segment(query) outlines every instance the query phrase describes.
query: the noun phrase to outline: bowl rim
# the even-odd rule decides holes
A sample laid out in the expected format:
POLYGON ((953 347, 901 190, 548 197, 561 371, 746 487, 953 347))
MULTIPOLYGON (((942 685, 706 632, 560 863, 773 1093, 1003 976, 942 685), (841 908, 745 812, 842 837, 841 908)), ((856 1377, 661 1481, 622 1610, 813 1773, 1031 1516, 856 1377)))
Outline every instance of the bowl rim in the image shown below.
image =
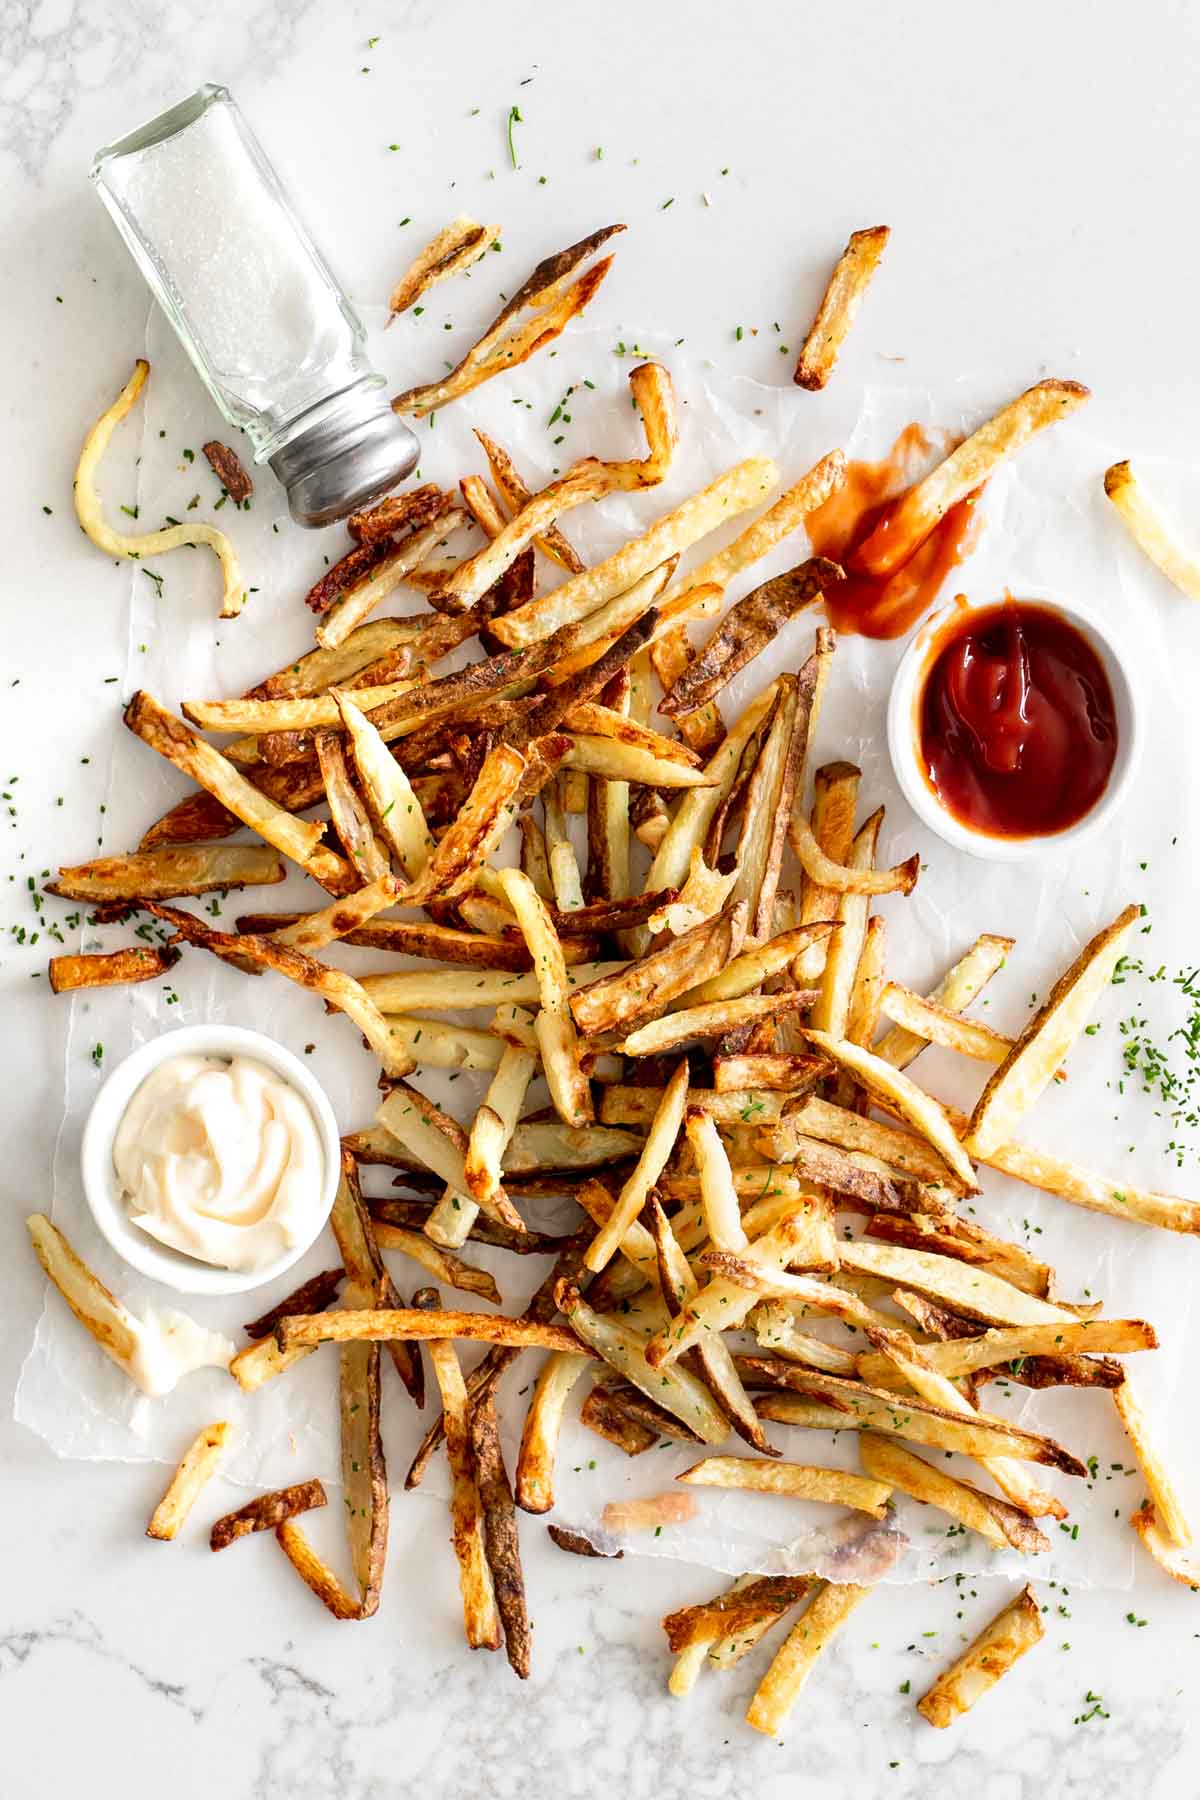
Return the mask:
POLYGON ((332 1106, 316 1078, 292 1052, 264 1034, 245 1027, 222 1024, 197 1024, 169 1029, 135 1049, 112 1069, 94 1096, 83 1130, 80 1148, 80 1167, 85 1198, 95 1224, 111 1248, 131 1267, 148 1278, 179 1293, 216 1296, 248 1292, 276 1280, 306 1254, 328 1222, 340 1177, 340 1136, 332 1106), (121 1200, 112 1163, 112 1149, 119 1123, 133 1095, 153 1070, 175 1057, 187 1054, 250 1057, 263 1063, 290 1083, 307 1103, 320 1137, 324 1162, 320 1202, 313 1215, 313 1230, 271 1263, 255 1270, 234 1270, 203 1262, 156 1241, 133 1224, 121 1200))
POLYGON ((1105 828, 1123 804, 1140 765, 1143 741, 1143 712, 1139 683, 1120 634, 1100 615, 1056 589, 1023 582, 1006 590, 1012 597, 1057 612, 1083 634, 1105 668, 1120 720, 1116 758, 1108 783, 1091 810, 1072 825, 1052 834, 1009 838, 995 837, 961 823, 942 806, 919 766, 914 713, 919 686, 937 639, 949 618, 1003 604, 994 597, 962 604, 957 598, 930 615, 909 642, 894 674, 887 710, 886 731, 891 765, 905 798, 926 826, 945 842, 983 861, 1018 862, 1076 847, 1105 828))

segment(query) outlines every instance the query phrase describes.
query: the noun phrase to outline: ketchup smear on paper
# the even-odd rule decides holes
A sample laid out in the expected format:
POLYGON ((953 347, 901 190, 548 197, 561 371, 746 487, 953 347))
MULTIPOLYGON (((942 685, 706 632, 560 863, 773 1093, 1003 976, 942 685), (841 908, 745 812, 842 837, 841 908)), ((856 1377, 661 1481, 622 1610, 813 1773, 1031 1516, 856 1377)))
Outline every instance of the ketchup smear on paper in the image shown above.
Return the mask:
POLYGON ((1111 775, 1117 747, 1116 714, 1110 683, 1101 661, 1083 634, 1054 609, 1011 598, 994 606, 966 609, 950 619, 930 663, 918 710, 921 767, 943 806, 963 824, 997 837, 1026 837, 1062 831, 1082 818, 1100 797, 1111 775))
POLYGON ((911 485, 936 444, 921 426, 912 423, 901 432, 886 457, 879 462, 851 461, 844 485, 805 521, 814 552, 840 562, 847 578, 825 592, 823 600, 830 622, 838 631, 879 639, 901 637, 933 603, 946 577, 970 549, 974 540, 976 492, 952 507, 910 559, 891 576, 876 578, 854 567, 854 551, 864 543, 894 501, 911 485))

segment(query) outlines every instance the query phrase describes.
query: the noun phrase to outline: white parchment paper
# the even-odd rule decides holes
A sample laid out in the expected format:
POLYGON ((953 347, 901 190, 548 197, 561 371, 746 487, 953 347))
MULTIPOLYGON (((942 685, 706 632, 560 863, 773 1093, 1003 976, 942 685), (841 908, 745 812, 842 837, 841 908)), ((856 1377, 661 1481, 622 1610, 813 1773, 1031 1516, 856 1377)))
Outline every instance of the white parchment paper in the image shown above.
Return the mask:
MULTIPOLYGON (((901 797, 888 762, 883 722, 890 680, 904 645, 841 639, 814 757, 848 756, 863 768, 863 807, 888 804, 882 854, 889 861, 920 851, 923 875, 911 900, 886 899, 890 973, 925 990, 983 929, 1015 936, 1017 947, 978 1015, 1010 1033, 1090 934, 1133 898, 1148 907, 1138 955, 1169 978, 1112 988, 1096 1013, 1098 1028, 1070 1057, 1070 1081, 1049 1091, 1027 1121, 1026 1136, 1091 1165, 1194 1197, 1200 1192, 1194 1159, 1179 1168, 1163 1148, 1174 1133, 1134 1083, 1121 1092, 1120 1021, 1136 1009, 1162 1042, 1180 1019, 1180 999, 1168 976, 1186 965, 1200 861, 1189 814, 1197 769, 1192 716, 1200 666, 1200 611, 1169 589, 1129 546, 1101 491, 1100 472, 1128 447, 1101 444, 1074 418, 1038 438, 988 485, 978 543, 947 589, 985 600, 1032 585, 1076 596, 1117 627, 1142 694, 1148 733, 1138 782, 1119 821, 1079 853, 1021 865, 986 865, 954 852, 923 830, 901 797)), ((300 599, 318 572, 346 548, 342 532, 304 533, 289 524, 281 491, 261 471, 251 512, 221 511, 255 591, 242 620, 217 621, 218 570, 206 551, 180 552, 151 564, 164 589, 131 565, 128 663, 113 693, 112 767, 103 846, 123 850, 183 791, 178 776, 120 727, 116 701, 143 685, 172 707, 186 697, 234 695, 311 645, 311 620, 300 599)), ((166 1399, 141 1398, 50 1293, 22 1372, 14 1412, 65 1458, 174 1462, 200 1423, 223 1415, 239 1427, 228 1473, 254 1487, 315 1475, 337 1481, 334 1351, 320 1353, 250 1397, 219 1370, 192 1374, 166 1399)), ((54 1216, 87 1260, 134 1310, 175 1299, 119 1264, 90 1223, 77 1174, 80 1131, 103 1071, 147 1038, 186 1023, 220 1019, 265 1030, 310 1057, 345 1130, 371 1122, 375 1072, 351 1025, 273 975, 252 981, 191 950, 164 982, 71 998, 63 1122, 55 1159, 54 1216)), ((965 381, 936 396, 893 385, 857 396, 835 382, 822 396, 758 385, 696 362, 670 341, 642 341, 671 368, 680 398, 681 445, 667 485, 572 514, 566 528, 586 559, 595 559, 742 455, 773 455, 786 484, 837 443, 853 456, 880 457, 910 420, 964 432, 1008 395, 965 381)), ((1109 1220, 986 1171, 975 1217, 1056 1265, 1068 1298, 1103 1298, 1107 1315, 1151 1318, 1163 1343, 1133 1370, 1163 1446, 1193 1496, 1200 1481, 1189 1416, 1177 1407, 1198 1248, 1191 1240, 1109 1220)), ((509 446, 535 486, 580 454, 640 454, 623 359, 608 335, 586 330, 423 427, 422 477, 447 484, 485 464, 470 429, 480 424, 509 446)), ((1108 1396, 1098 1391, 1007 1392, 991 1384, 984 1404, 1054 1435, 1096 1466, 1088 1484, 1049 1477, 1071 1507, 1071 1528, 1050 1527, 1052 1551, 1036 1561, 1039 1577, 1122 1587, 1131 1579, 1132 1537, 1127 1521, 1143 1490, 1108 1396)), ((149 323, 150 380, 135 475, 132 421, 105 477, 110 512, 135 491, 142 524, 209 513, 218 489, 199 448, 213 434, 229 439, 156 312, 149 323)), ((696 1517, 624 1545, 733 1572, 812 1567, 829 1510, 765 1496, 696 1490, 696 1517)), ((554 1517, 609 1545, 599 1521, 605 1502, 665 1491, 695 1453, 665 1445, 631 1461, 576 1424, 577 1395, 563 1433, 554 1517)), ((991 1554, 974 1535, 947 1537, 944 1516, 903 1501, 895 1521, 910 1543, 893 1580, 1003 1570, 1021 1559, 991 1554)), ((184 1301, 202 1323, 240 1339, 239 1326, 337 1255, 329 1236, 276 1287, 236 1302, 184 1301)), ((812 644, 813 617, 795 620, 724 695, 727 718, 780 669, 795 668, 812 644)), ((385 1435, 395 1489, 424 1427, 386 1367, 385 1435)), ((983 1077, 977 1066, 930 1049, 918 1074, 938 1095, 969 1107, 983 1077)), ((514 1312, 545 1273, 545 1261, 478 1249, 514 1312)), ((853 1439, 777 1428, 778 1441, 793 1459, 856 1465, 853 1439)), ((419 1083, 468 1121, 487 1077, 425 1073, 419 1083)), ((224 925, 238 912, 313 903, 301 880, 216 903, 224 925)), ((1165 503, 1180 511, 1200 493, 1200 475, 1146 461, 1145 474, 1165 503)), ((502 1390, 511 1452, 538 1358, 526 1355, 502 1390)), ((440 1461, 416 1496, 399 1495, 393 1529, 403 1530, 403 1508, 446 1496, 440 1461)), ((796 537, 743 581, 743 589, 800 559, 806 546, 796 537)), ((530 1224, 566 1229, 576 1215, 568 1202, 531 1205, 530 1224)), ((128 942, 129 928, 83 928, 86 948, 128 942)), ((339 947, 335 958, 356 972, 379 965, 380 957, 339 947)), ((416 1284, 416 1270, 396 1256, 393 1269, 403 1291, 416 1284)), ((367 1191, 387 1192, 390 1171, 365 1170, 367 1191)), ((418 610, 418 596, 401 592, 391 610, 418 610)), ((85 840, 62 851, 80 861, 97 847, 85 840)), ((381 365, 399 350, 378 339, 381 365)))

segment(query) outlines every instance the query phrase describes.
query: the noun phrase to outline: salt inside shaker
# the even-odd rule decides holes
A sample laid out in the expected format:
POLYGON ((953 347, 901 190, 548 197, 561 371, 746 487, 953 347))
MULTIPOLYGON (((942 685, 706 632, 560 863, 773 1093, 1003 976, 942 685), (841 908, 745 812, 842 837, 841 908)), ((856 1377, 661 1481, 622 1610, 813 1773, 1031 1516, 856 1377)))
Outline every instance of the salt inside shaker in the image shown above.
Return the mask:
POLYGON ((287 491, 291 517, 304 526, 325 525, 378 498, 411 472, 419 455, 417 440, 383 395, 384 380, 364 355, 365 329, 314 243, 292 209, 279 181, 226 87, 209 84, 138 130, 97 152, 91 172, 97 190, 225 419, 246 431, 256 462, 267 461, 287 491))

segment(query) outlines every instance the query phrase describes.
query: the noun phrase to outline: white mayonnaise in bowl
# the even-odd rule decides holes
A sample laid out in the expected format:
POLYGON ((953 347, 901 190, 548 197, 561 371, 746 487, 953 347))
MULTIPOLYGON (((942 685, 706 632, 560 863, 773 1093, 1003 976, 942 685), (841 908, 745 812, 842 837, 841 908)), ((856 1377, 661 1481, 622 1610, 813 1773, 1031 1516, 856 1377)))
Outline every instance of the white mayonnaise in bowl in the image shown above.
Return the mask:
POLYGON ((178 1029, 146 1043, 115 1068, 97 1093, 82 1136, 81 1167, 86 1198, 99 1230, 117 1253, 139 1272, 181 1293, 218 1295, 244 1292, 276 1279, 302 1257, 328 1222, 340 1174, 340 1137, 329 1101, 302 1061, 267 1037, 244 1028, 218 1025, 178 1029))

